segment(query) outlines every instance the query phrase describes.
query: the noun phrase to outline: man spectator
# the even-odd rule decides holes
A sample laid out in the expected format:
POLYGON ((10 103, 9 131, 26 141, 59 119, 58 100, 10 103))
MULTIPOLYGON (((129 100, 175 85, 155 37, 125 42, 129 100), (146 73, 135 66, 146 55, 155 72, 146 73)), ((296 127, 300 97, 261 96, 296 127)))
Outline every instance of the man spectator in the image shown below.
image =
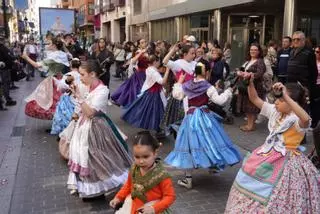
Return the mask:
MULTIPOLYGON (((35 43, 33 38, 30 38, 28 43, 25 47, 23 52, 29 56, 33 61, 37 61, 38 53, 38 49, 35 43)), ((35 75, 35 68, 33 66, 28 63, 27 62, 26 68, 27 74, 26 81, 29 81, 31 76, 33 79, 35 75)))
POLYGON ((305 46, 305 35, 302 31, 298 31, 293 34, 293 48, 290 55, 288 62, 287 73, 287 82, 299 82, 305 87, 309 90, 310 95, 311 99, 313 94, 312 88, 313 90, 315 87, 318 73, 317 68, 315 54, 313 50, 305 46))
POLYGON ((10 55, 10 51, 4 44, 4 38, 0 36, 0 81, 1 89, 2 93, 0 97, 0 110, 6 110, 6 109, 3 104, 2 99, 2 95, 3 95, 6 101, 6 106, 11 106, 16 105, 16 101, 13 100, 10 96, 10 84, 11 80, 10 79, 12 66, 14 62, 14 58, 10 55))
POLYGON ((73 57, 74 58, 79 58, 80 60, 80 56, 84 54, 84 52, 82 48, 81 48, 79 43, 73 38, 71 34, 68 34, 64 36, 65 44, 66 42, 66 47, 70 53, 73 57))
POLYGON ((283 82, 281 83, 285 84, 287 80, 287 71, 288 63, 291 51, 292 50, 291 45, 292 41, 291 37, 287 36, 282 39, 282 49, 278 52, 277 59, 277 70, 276 75, 278 79, 278 81, 283 82))

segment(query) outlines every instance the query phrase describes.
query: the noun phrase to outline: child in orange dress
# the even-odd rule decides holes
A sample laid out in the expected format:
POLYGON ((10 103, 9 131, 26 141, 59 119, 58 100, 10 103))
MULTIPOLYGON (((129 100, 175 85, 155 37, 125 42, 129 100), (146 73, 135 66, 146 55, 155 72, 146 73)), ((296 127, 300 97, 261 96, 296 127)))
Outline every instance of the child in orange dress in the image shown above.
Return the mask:
POLYGON ((115 208, 124 201, 123 206, 115 214, 129 214, 127 213, 135 214, 139 213, 150 214, 170 213, 168 208, 172 205, 176 198, 175 192, 171 178, 168 172, 164 168, 161 162, 157 158, 158 151, 160 144, 148 131, 142 131, 136 136, 133 148, 134 159, 134 163, 129 173, 128 179, 122 188, 116 195, 114 199, 110 201, 110 207, 115 208))

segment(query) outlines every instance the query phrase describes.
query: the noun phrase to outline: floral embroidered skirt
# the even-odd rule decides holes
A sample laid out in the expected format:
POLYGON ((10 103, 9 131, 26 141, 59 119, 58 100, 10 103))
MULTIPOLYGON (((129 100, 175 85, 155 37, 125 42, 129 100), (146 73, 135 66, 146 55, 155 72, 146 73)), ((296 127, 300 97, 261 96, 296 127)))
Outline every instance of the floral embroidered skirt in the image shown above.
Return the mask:
POLYGON ((320 175, 316 168, 312 164, 303 154, 296 156, 290 156, 284 168, 282 174, 277 184, 273 190, 270 198, 267 204, 264 205, 246 194, 241 193, 235 185, 232 186, 226 208, 225 213, 229 214, 246 213, 250 214, 275 213, 320 213, 320 175))

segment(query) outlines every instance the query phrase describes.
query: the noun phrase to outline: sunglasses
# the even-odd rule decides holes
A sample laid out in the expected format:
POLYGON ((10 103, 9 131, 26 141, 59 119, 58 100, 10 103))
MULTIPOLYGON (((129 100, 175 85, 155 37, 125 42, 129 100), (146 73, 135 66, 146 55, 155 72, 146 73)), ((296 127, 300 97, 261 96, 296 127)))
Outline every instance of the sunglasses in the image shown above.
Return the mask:
POLYGON ((316 54, 319 54, 320 52, 320 51, 315 51, 316 54))

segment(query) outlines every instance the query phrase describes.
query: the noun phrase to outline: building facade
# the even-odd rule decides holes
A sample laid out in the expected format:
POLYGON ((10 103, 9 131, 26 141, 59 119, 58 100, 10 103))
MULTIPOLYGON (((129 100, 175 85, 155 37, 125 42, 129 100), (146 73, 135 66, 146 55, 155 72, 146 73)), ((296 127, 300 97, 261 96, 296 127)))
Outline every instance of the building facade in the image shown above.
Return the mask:
POLYGON ((233 63, 238 66, 243 61, 248 45, 253 42, 258 42, 265 45, 270 39, 281 40, 281 36, 291 35, 296 30, 301 30, 305 32, 307 36, 320 40, 320 14, 317 12, 320 5, 320 0, 216 0, 201 0, 201 2, 196 0, 130 0, 127 13, 127 17, 129 28, 129 40, 135 40, 142 38, 154 41, 164 39, 173 42, 180 40, 185 34, 193 35, 200 41, 204 40, 206 41, 216 39, 223 45, 224 41, 232 43, 233 59, 233 63))
POLYGON ((128 12, 130 7, 127 3, 129 1, 123 0, 100 0, 101 5, 100 14, 100 24, 101 26, 100 37, 106 38, 108 41, 117 42, 123 42, 127 40, 128 40, 128 24, 127 20, 128 16, 128 12))

